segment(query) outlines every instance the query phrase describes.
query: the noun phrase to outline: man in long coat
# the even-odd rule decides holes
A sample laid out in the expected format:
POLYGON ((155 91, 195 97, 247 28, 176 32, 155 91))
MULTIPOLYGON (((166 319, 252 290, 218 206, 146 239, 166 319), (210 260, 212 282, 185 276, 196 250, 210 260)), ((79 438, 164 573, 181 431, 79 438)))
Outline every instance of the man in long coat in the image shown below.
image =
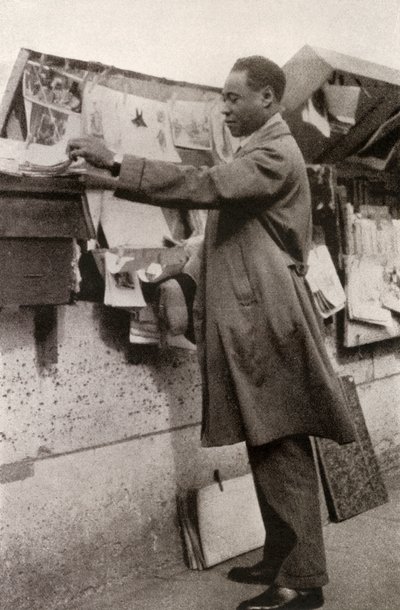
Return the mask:
POLYGON ((260 506, 266 529, 264 560, 250 568, 234 567, 228 575, 232 580, 273 584, 264 593, 239 605, 244 610, 271 608, 316 608, 323 605, 322 586, 328 583, 318 495, 318 484, 309 436, 327 437, 343 444, 355 439, 339 384, 326 353, 319 325, 305 281, 312 226, 309 186, 303 157, 278 109, 285 88, 285 75, 277 65, 261 56, 239 59, 229 74, 223 90, 225 121, 233 136, 244 138, 232 162, 210 168, 198 168, 126 155, 119 164, 104 144, 93 138, 79 138, 69 143, 70 158, 84 157, 92 165, 110 170, 115 177, 98 183, 100 187, 116 189, 116 196, 161 206, 183 209, 200 208, 209 210, 194 308, 194 321, 203 385, 203 410, 202 443, 209 447, 246 441, 260 506))

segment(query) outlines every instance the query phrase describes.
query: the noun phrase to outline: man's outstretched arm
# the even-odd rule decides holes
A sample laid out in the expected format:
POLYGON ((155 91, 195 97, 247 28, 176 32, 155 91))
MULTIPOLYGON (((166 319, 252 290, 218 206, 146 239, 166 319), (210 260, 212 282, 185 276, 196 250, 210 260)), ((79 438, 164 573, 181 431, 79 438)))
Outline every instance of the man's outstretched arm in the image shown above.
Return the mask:
MULTIPOLYGON (((90 186, 98 188, 117 189, 115 196, 165 207, 175 207, 183 209, 198 208, 208 209, 243 203, 247 206, 273 203, 286 184, 290 173, 285 156, 274 145, 252 151, 249 155, 238 158, 227 164, 200 168, 161 161, 154 161, 126 154, 122 161, 118 180, 110 179, 108 175, 97 175, 89 172, 89 183, 99 180, 90 186)), ((115 155, 97 137, 72 139, 68 146, 68 153, 72 159, 82 157, 93 166, 111 171, 114 165, 115 155)))

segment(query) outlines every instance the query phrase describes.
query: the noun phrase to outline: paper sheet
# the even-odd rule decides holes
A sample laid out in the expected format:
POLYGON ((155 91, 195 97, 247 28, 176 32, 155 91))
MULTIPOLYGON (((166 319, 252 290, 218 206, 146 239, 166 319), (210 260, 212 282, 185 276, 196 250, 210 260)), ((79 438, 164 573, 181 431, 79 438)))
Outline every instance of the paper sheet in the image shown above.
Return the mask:
POLYGON ((351 126, 355 125, 356 115, 360 93, 360 87, 356 86, 333 85, 328 83, 323 86, 323 90, 326 98, 327 106, 329 113, 339 121, 347 124, 351 126))
POLYGON ((376 258, 368 257, 349 256, 347 260, 347 288, 348 310, 350 319, 357 320, 391 328, 393 325, 393 320, 391 312, 382 306, 382 302, 381 298, 385 291, 384 271, 385 265, 376 258))
POLYGON ((100 221, 109 247, 127 246, 136 248, 153 247, 162 247, 164 244, 164 237, 172 239, 172 236, 162 211, 160 207, 128 201, 114 197, 113 192, 109 191, 105 191, 103 197, 100 221))
POLYGON ((82 119, 82 128, 85 135, 92 135, 103 138, 108 146, 116 152, 127 154, 133 154, 151 159, 178 162, 182 162, 174 147, 168 113, 168 107, 166 103, 133 95, 88 82, 85 87, 83 96, 82 119))
POLYGON ((118 256, 117 254, 107 251, 104 258, 105 272, 105 287, 104 304, 115 307, 131 308, 132 307, 145 307, 146 303, 142 291, 139 278, 137 276, 136 264, 133 257, 118 256))
POLYGON ((314 296, 318 310, 324 318, 328 317, 344 308, 346 299, 345 293, 340 281, 328 250, 326 246, 322 245, 314 247, 311 251, 308 262, 309 268, 306 279, 314 296))
POLYGON ((170 102, 170 114, 172 127, 173 139, 175 145, 181 147, 202 150, 211 150, 212 146, 210 121, 209 116, 209 107, 207 102, 197 102, 178 100, 174 100, 170 102))
POLYGON ((330 125, 325 111, 322 115, 318 110, 317 110, 311 98, 307 102, 305 106, 302 111, 302 119, 303 121, 312 125, 318 129, 326 138, 329 138, 331 133, 330 125))

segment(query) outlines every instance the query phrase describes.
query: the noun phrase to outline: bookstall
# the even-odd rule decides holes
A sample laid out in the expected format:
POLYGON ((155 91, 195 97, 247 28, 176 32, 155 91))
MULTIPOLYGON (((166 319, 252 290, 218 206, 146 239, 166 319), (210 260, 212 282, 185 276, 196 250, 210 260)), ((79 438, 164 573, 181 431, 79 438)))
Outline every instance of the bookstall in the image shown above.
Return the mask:
MULTIPOLYGON (((176 493, 203 489, 195 501, 221 500, 221 483, 210 486, 213 470, 221 470, 222 487, 240 476, 238 494, 246 492, 248 465, 243 446, 203 451, 199 446, 201 391, 195 354, 163 345, 148 299, 153 279, 180 269, 200 240, 206 220, 202 212, 181 213, 112 198, 112 192, 84 189, 80 174, 65 158, 65 140, 81 133, 103 137, 113 150, 195 165, 208 165, 229 160, 237 144, 223 129, 218 89, 163 79, 96 63, 60 57, 22 49, 15 64, 0 109, 0 259, 4 268, 0 281, 3 346, 4 432, 2 439, 2 564, 8 597, 20 608, 31 608, 43 592, 61 604, 86 595, 88 581, 102 587, 112 579, 183 558, 176 512, 176 493), (138 344, 152 346, 145 357, 128 358, 126 345, 139 353, 138 344), (57 365, 41 369, 40 363, 57 365)), ((376 281, 384 281, 379 262, 397 253, 398 185, 396 173, 400 75, 390 70, 307 47, 284 66, 288 81, 285 116, 307 159, 313 206, 314 242, 308 279, 318 311, 326 324, 328 345, 357 426, 358 441, 343 450, 325 440, 316 447, 333 520, 341 520, 387 501, 381 473, 398 467, 399 340, 380 341, 400 335, 396 310, 397 268, 390 266, 387 276, 390 287, 387 302, 357 303, 364 266, 372 256, 376 281), (342 318, 344 331, 336 336, 334 321, 342 318)), ((208 557, 198 556, 181 495, 179 509, 192 567, 201 567, 215 549, 214 518, 201 521, 211 543, 208 557)), ((252 544, 259 545, 260 533, 256 527, 252 544)), ((235 553, 243 540, 236 536, 235 553)))
POLYGON ((392 69, 323 49, 305 46, 284 67, 289 82, 283 102, 286 108, 286 118, 308 163, 329 164, 334 170, 335 207, 325 228, 331 250, 346 290, 346 311, 344 317, 344 332, 340 340, 345 347, 354 347, 400 336, 400 285, 398 274, 400 259, 399 222, 400 206, 398 160, 400 132, 400 73, 392 69))

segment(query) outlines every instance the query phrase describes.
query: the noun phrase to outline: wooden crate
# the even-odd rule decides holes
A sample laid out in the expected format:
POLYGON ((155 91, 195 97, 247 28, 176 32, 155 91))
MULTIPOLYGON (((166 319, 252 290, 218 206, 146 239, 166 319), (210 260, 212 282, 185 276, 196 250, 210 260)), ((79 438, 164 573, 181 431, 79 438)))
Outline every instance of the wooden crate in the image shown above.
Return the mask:
POLYGON ((89 218, 82 188, 77 178, 39 179, 3 177, 0 182, 0 306, 13 305, 41 305, 69 303, 73 276, 74 239, 87 240, 94 236, 94 229, 89 218))

